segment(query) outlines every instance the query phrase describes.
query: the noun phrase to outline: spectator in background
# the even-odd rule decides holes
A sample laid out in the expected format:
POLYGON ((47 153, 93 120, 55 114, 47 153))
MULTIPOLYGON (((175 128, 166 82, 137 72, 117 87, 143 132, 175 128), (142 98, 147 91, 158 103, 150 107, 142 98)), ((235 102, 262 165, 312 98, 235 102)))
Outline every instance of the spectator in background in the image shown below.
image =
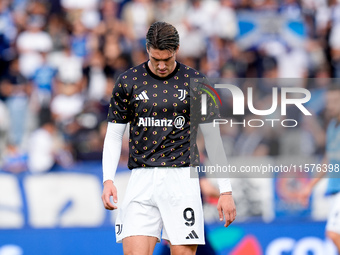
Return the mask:
POLYGON ((99 101, 91 101, 89 100, 84 103, 83 111, 75 116, 72 120, 68 121, 64 126, 63 131, 67 141, 73 149, 74 151, 75 158, 82 161, 87 160, 100 160, 102 157, 102 152, 104 139, 105 135, 103 137, 102 130, 102 124, 106 117, 106 108, 102 107, 103 106, 97 102, 99 101))
POLYGON ((8 143, 3 154, 1 156, 0 163, 2 160, 2 170, 15 174, 18 174, 22 172, 27 171, 27 153, 21 149, 17 145, 10 143, 8 143))
POLYGON ((119 19, 118 18, 118 11, 119 7, 117 2, 115 1, 107 0, 103 0, 100 5, 101 17, 101 19, 109 26, 113 24, 108 24, 112 22, 115 23, 121 23, 119 19))
POLYGON ((31 93, 31 85, 29 82, 19 70, 19 62, 17 58, 10 62, 9 70, 7 74, 3 77, 0 86, 0 93, 3 97, 7 108, 9 113, 10 124, 9 135, 9 143, 20 147, 23 137, 25 133, 25 129, 27 122, 27 118, 29 111, 28 104, 29 106, 29 100, 31 93))
MULTIPOLYGON (((124 35, 127 31, 127 27, 125 23, 120 19, 118 18, 119 12, 119 4, 115 1, 107 0, 103 0, 101 3, 101 9, 100 7, 102 21, 98 28, 101 32, 102 37, 106 37, 108 35, 113 34, 116 39, 117 37, 117 40, 124 40, 124 35)), ((106 39, 103 40, 107 43, 106 39)))
POLYGON ((49 18, 47 26, 47 31, 50 35, 52 40, 52 52, 62 51, 64 47, 64 45, 68 44, 68 38, 69 40, 67 29, 67 23, 65 19, 60 15, 54 15, 49 18))
POLYGON ((249 120, 254 119, 259 117, 251 114, 245 115, 245 125, 242 129, 242 131, 236 139, 233 151, 233 156, 267 156, 269 153, 269 149, 268 142, 265 138, 265 134, 263 133, 263 129, 257 128, 258 127, 253 127, 247 124, 249 120))
POLYGON ((131 46, 144 48, 146 43, 145 36, 149 27, 154 19, 154 14, 153 3, 149 0, 133 0, 128 2, 123 6, 122 11, 122 19, 125 23, 127 27, 127 33, 126 35, 130 41, 131 46))
POLYGON ((47 53, 45 52, 41 52, 42 61, 43 61, 41 66, 37 68, 32 77, 33 87, 33 93, 36 95, 38 103, 38 108, 48 108, 52 99, 52 96, 54 88, 56 72, 56 69, 50 65, 47 61, 47 53))
POLYGON ((237 44, 233 40, 225 39, 215 36, 210 38, 207 50, 207 58, 209 73, 215 74, 215 76, 225 78, 240 77, 244 77, 247 69, 247 65, 245 54, 241 50, 237 44), (229 74, 225 73, 225 71, 229 71, 229 74))
POLYGON ((7 0, 2 0, 0 4, 0 20, 1 24, 0 29, 0 34, 2 38, 2 41, 3 45, 1 46, 9 46, 10 43, 14 41, 16 34, 17 36, 17 29, 14 22, 13 15, 13 14, 9 8, 9 1, 7 0))
POLYGON ((234 9, 234 5, 232 0, 221 0, 220 5, 217 10, 214 14, 214 19, 213 17, 212 22, 213 34, 223 39, 234 40, 237 35, 238 35, 239 31, 239 29, 236 14, 234 9))
POLYGON ((190 27, 201 32, 205 38, 207 38, 211 36, 215 31, 213 27, 213 20, 214 16, 218 10, 219 6, 219 2, 215 1, 207 0, 209 1, 195 0, 191 0, 190 3, 184 22, 190 27))
POLYGON ((65 45, 62 52, 58 52, 52 55, 50 59, 52 65, 57 68, 56 84, 54 93, 55 94, 51 102, 51 111, 55 121, 57 125, 63 126, 65 121, 72 121, 74 116, 82 111, 83 103, 85 98, 82 93, 85 85, 82 72, 82 66, 83 62, 82 59, 74 55, 70 49, 69 45, 65 45))
MULTIPOLYGON (((183 21, 182 31, 180 30, 179 32, 182 39, 181 43, 181 47, 179 51, 179 59, 186 59, 185 64, 189 64, 192 60, 193 64, 191 66, 198 69, 202 56, 204 59, 204 55, 207 44, 207 39, 210 34, 210 30, 207 34, 208 27, 210 27, 210 16, 209 9, 207 10, 203 5, 200 0, 194 0, 187 10, 186 15, 183 21)), ((209 76, 209 72, 205 72, 208 76, 209 76)))
POLYGON ((307 77, 307 53, 305 48, 301 46, 302 47, 296 47, 288 45, 288 43, 282 40, 267 40, 260 44, 260 50, 264 57, 274 58, 277 63, 277 78, 303 78, 307 77))
POLYGON ((280 13, 281 13, 285 16, 293 20, 295 19, 296 20, 300 19, 302 15, 302 12, 300 3, 296 0, 283 0, 279 8, 280 13))
POLYGON ((73 161, 72 157, 70 153, 66 148, 65 142, 63 141, 62 137, 58 134, 57 129, 51 117, 48 109, 45 109, 40 112, 40 127, 32 133, 29 139, 28 154, 28 168, 30 172, 35 173, 40 173, 45 172, 51 170, 53 166, 57 163, 64 167, 71 165, 73 161))
POLYGON ((69 11, 69 12, 73 11, 82 10, 94 10, 98 8, 98 0, 81 0, 83 1, 75 0, 61 0, 61 5, 64 9, 65 11, 69 11))
MULTIPOLYGON (((77 86, 77 90, 79 91, 83 90, 82 71, 83 60, 75 55, 68 44, 65 44, 61 52, 56 52, 50 55, 48 59, 51 65, 57 69, 57 78, 58 84, 63 83, 73 84, 77 86)), ((58 93, 58 86, 56 93, 58 93)))
POLYGON ((105 72, 105 60, 103 55, 100 51, 96 51, 91 54, 88 61, 89 62, 87 67, 85 67, 83 71, 84 75, 84 79, 86 79, 87 89, 87 96, 89 100, 97 101, 101 101, 101 99, 105 97, 105 93, 107 92, 107 87, 109 83, 108 83, 105 72))
POLYGON ((73 84, 68 84, 62 83, 62 89, 59 94, 54 97, 51 103, 51 110, 53 118, 58 126, 62 129, 67 125, 73 121, 76 115, 82 112, 84 104, 84 100, 85 100, 84 96, 77 91, 77 87, 73 84))
POLYGON ((177 28, 178 26, 179 33, 182 34, 182 30, 184 29, 184 25, 183 22, 186 16, 188 8, 189 8, 190 4, 190 2, 186 0, 160 0, 155 3, 155 19, 159 21, 163 21, 176 25, 177 28))
POLYGON ((52 113, 53 118, 57 126, 63 130, 67 124, 71 123, 76 115, 82 112, 84 104, 85 98, 84 92, 85 84, 82 70, 82 66, 83 60, 73 54, 67 44, 64 49, 62 53, 56 53, 53 57, 52 62, 57 68, 57 74, 55 94, 51 102, 50 108, 52 113))
MULTIPOLYGON (((9 128, 9 114, 5 104, 4 103, 0 98, 0 155, 3 155, 7 141, 9 128)), ((0 157, 0 168, 1 166, 1 161, 4 159, 0 157)))
POLYGON ((0 76, 5 75, 3 74, 7 71, 8 61, 10 60, 12 52, 11 51, 11 45, 14 41, 15 38, 17 34, 17 28, 15 25, 13 15, 9 8, 9 1, 4 0, 0 2, 0 76))
POLYGON ((331 56, 332 66, 334 70, 334 77, 336 78, 340 78, 340 33, 340 21, 333 26, 331 30, 330 37, 329 41, 331 49, 331 56))
MULTIPOLYGON (((307 77, 317 77, 321 78, 320 74, 326 74, 325 70, 330 68, 329 63, 327 62, 325 50, 324 51, 323 46, 318 40, 312 39, 307 39, 307 41, 305 44, 306 51, 308 64, 307 77), (320 70, 323 69, 322 71, 320 70)), ((330 76, 330 72, 328 70, 328 77, 330 76)))
POLYGON ((74 55, 80 58, 85 58, 89 53, 89 36, 86 28, 83 23, 80 19, 78 19, 73 22, 72 27, 72 33, 70 37, 70 40, 71 50, 74 55))
POLYGON ((274 0, 264 0, 262 1, 253 1, 252 8, 253 6, 253 9, 263 12, 264 14, 267 13, 273 13, 277 11, 278 9, 278 1, 274 0))
POLYGON ((18 35, 17 44, 19 55, 20 70, 23 75, 27 78, 31 78, 37 68, 41 66, 43 61, 41 56, 38 52, 49 52, 52 48, 52 41, 51 36, 46 32, 42 30, 45 25, 45 17, 38 15, 29 17, 27 25, 26 30, 22 32, 18 35))
POLYGON ((71 24, 76 22, 77 21, 81 21, 84 26, 89 29, 93 29, 94 28, 98 25, 100 21, 99 6, 99 0, 81 0, 83 1, 75 0, 61 0, 60 2, 62 7, 65 12, 67 18, 71 23, 71 24))
POLYGON ((105 41, 103 47, 103 52, 106 59, 106 63, 107 65, 112 67, 112 69, 118 68, 117 67, 113 67, 117 64, 115 62, 120 55, 123 54, 123 50, 121 47, 119 39, 119 35, 115 34, 117 33, 110 32, 106 34, 104 38, 105 41))

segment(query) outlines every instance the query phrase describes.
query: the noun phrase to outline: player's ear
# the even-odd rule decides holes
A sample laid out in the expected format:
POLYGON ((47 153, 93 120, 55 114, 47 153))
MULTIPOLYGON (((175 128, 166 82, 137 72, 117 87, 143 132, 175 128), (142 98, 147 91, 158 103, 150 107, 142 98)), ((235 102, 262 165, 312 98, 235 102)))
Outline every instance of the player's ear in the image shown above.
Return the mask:
POLYGON ((176 55, 178 53, 179 49, 179 45, 178 45, 175 51, 176 55))

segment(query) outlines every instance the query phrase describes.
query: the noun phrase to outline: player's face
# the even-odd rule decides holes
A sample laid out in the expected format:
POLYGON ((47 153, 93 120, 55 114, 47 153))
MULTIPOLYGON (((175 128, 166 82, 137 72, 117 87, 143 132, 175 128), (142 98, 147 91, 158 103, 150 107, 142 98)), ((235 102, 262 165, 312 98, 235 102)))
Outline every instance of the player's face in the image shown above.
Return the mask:
POLYGON ((331 117, 335 117, 340 118, 340 91, 338 90, 332 90, 327 93, 327 101, 326 108, 327 112, 331 117))
POLYGON ((164 50, 155 49, 151 47, 147 50, 149 57, 149 64, 148 64, 151 71, 155 74, 160 77, 165 77, 172 73, 174 70, 176 66, 176 54, 178 50, 174 51, 164 50))

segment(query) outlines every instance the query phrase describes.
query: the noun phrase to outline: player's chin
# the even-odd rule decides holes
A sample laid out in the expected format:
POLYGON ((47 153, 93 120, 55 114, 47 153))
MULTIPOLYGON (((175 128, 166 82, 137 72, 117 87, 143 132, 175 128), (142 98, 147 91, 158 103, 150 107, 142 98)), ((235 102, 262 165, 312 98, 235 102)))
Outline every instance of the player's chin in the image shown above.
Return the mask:
POLYGON ((168 73, 167 71, 164 72, 158 71, 158 76, 161 77, 165 77, 169 74, 168 73))

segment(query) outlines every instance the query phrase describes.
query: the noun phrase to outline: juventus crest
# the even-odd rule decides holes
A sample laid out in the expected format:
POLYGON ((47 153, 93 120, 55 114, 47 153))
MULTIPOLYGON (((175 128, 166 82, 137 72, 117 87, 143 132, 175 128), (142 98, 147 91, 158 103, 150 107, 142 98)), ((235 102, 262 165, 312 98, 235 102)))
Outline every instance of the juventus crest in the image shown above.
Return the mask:
POLYGON ((178 89, 179 93, 180 91, 180 96, 177 98, 181 101, 182 101, 186 98, 187 92, 185 89, 178 89))

